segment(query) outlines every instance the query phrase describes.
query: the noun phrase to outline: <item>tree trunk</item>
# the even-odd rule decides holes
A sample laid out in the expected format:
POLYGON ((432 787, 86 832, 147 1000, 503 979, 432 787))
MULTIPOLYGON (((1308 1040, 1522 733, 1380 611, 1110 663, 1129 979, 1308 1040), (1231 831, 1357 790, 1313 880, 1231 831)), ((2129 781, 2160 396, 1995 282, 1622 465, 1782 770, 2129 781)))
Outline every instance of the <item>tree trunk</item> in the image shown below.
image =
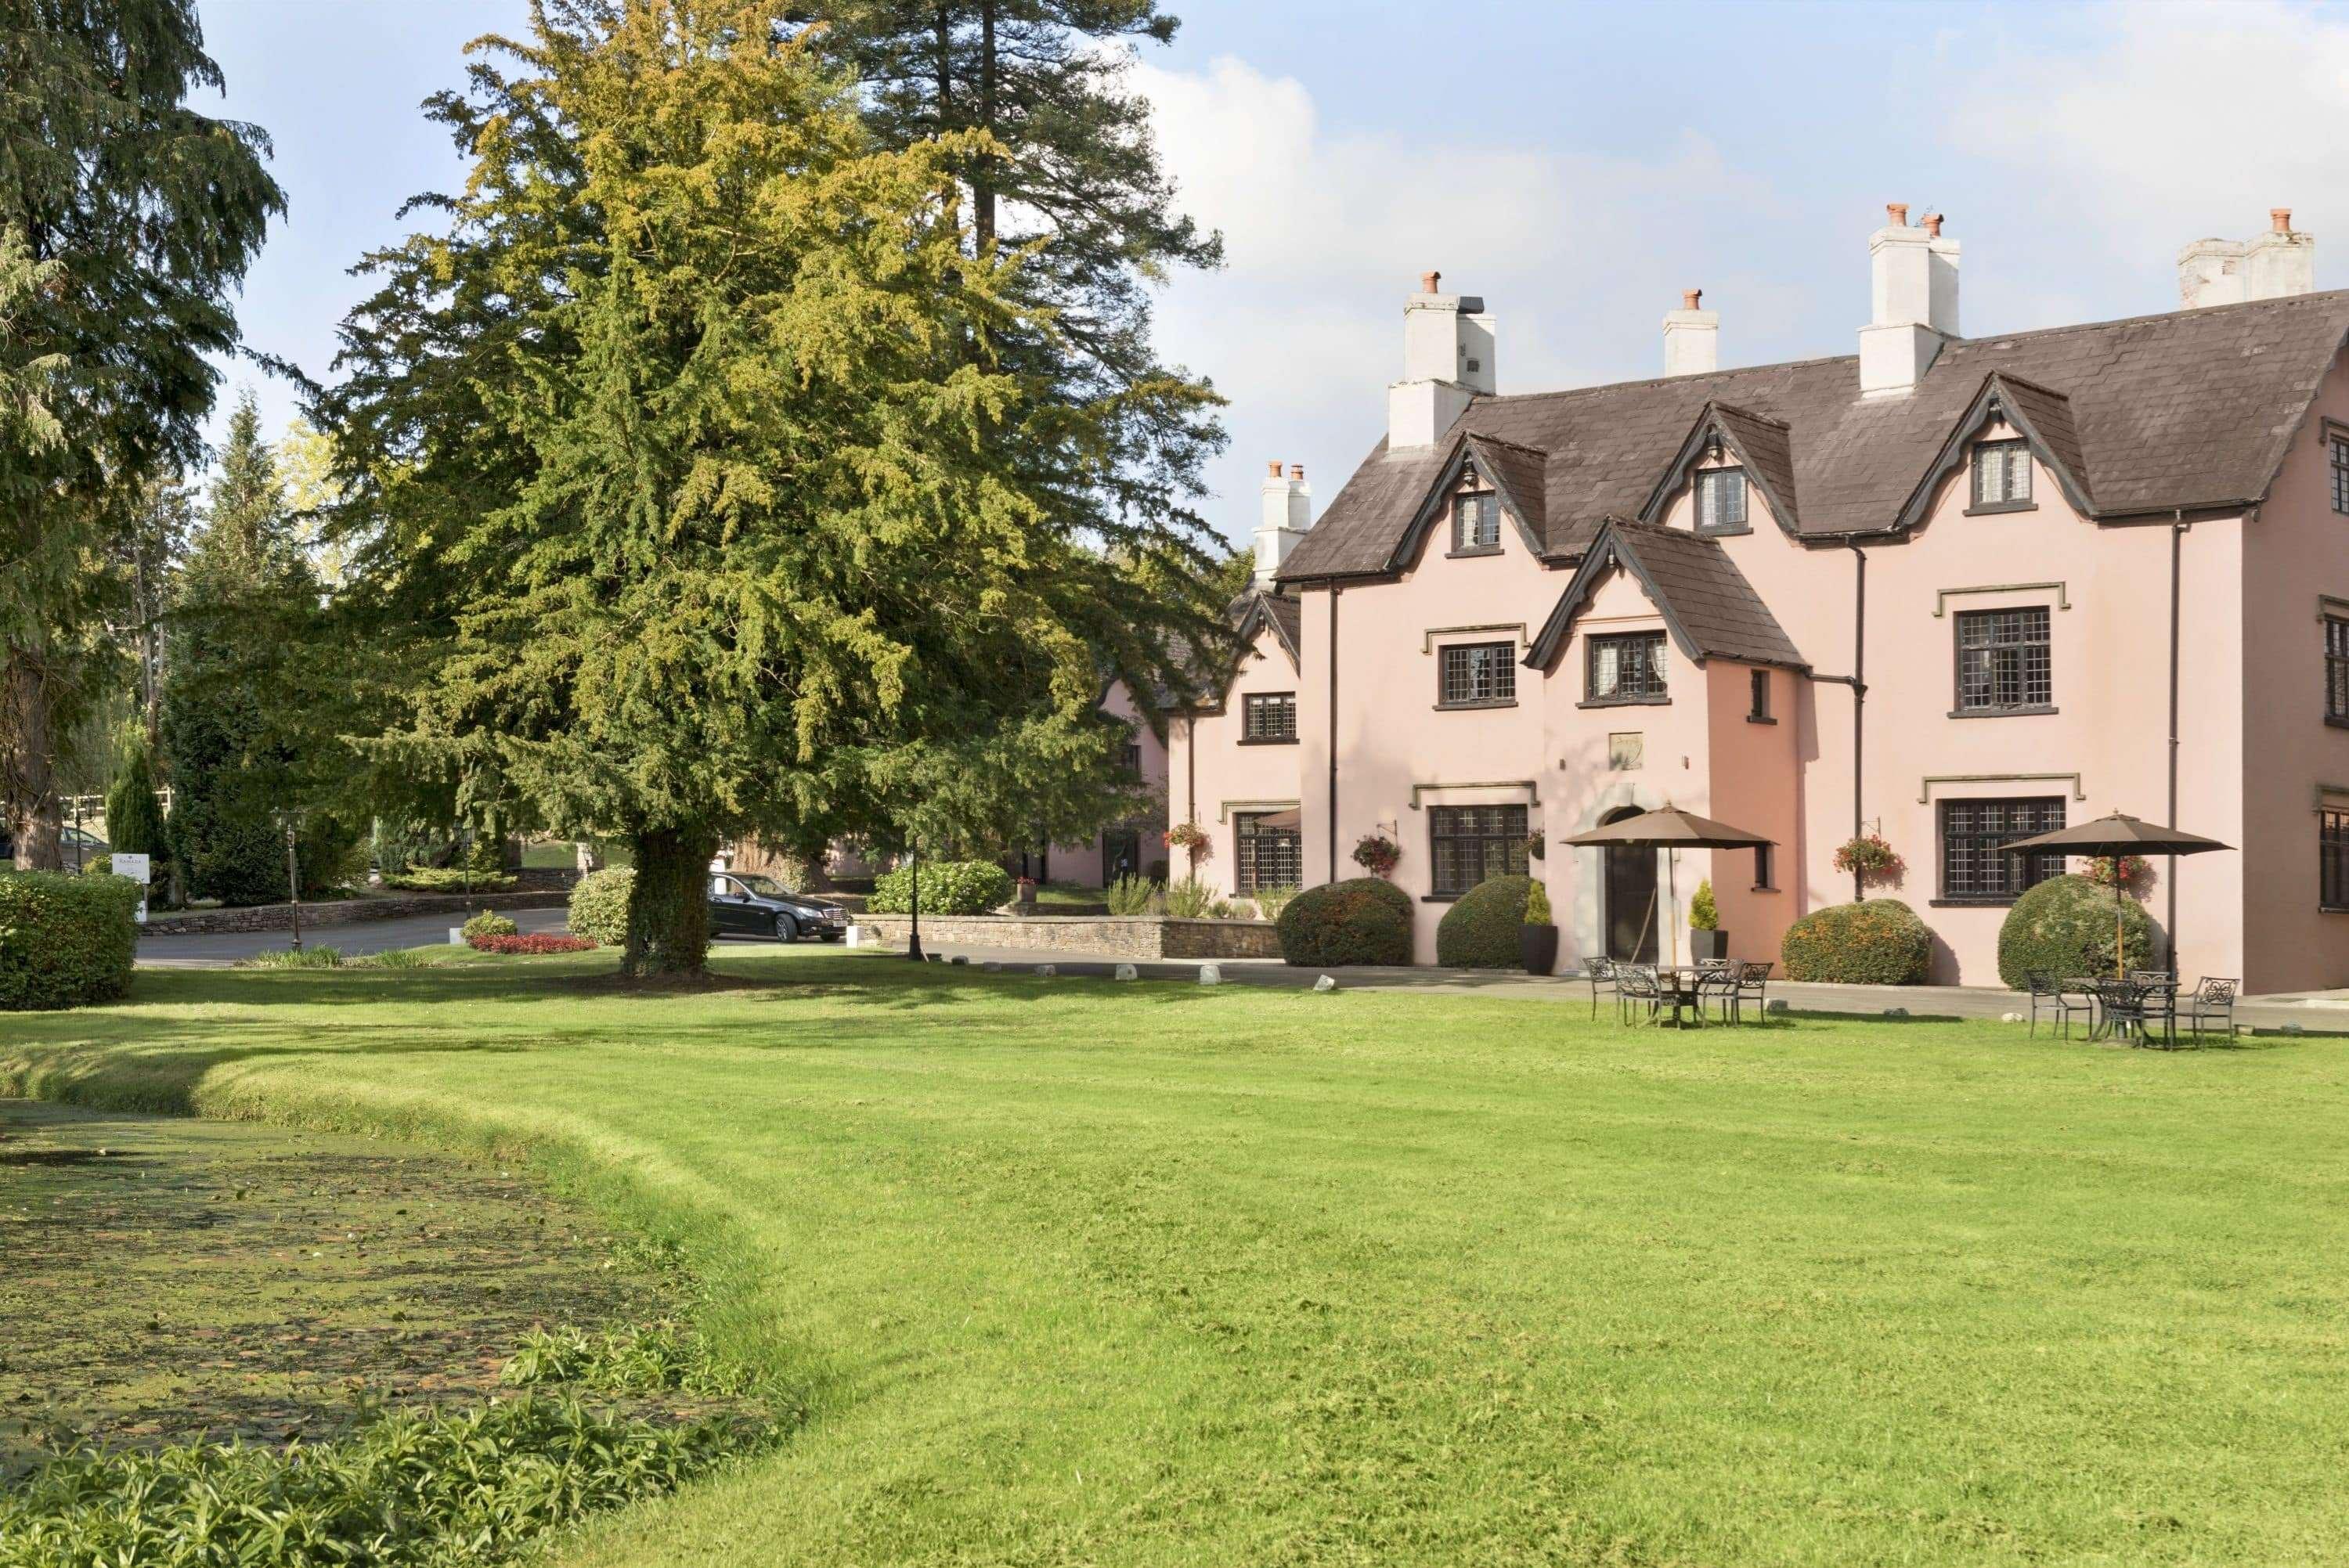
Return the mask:
POLYGON ((16 861, 21 870, 62 872, 61 816, 55 784, 55 759, 47 682, 38 662, 20 650, 7 655, 1 699, 6 703, 6 721, 0 729, 14 740, 14 755, 6 759, 6 772, 11 783, 11 824, 16 840, 16 861))
POLYGON ((635 836, 636 867, 630 892, 628 931, 621 971, 627 976, 705 974, 709 935, 708 882, 709 863, 721 841, 717 831, 697 829, 643 831, 635 836))
MULTIPOLYGON (((995 0, 981 0, 980 85, 979 128, 993 135, 997 129, 997 56, 995 0)), ((997 236, 997 200, 991 158, 983 155, 976 160, 973 180, 975 251, 983 258, 994 251, 997 236)))

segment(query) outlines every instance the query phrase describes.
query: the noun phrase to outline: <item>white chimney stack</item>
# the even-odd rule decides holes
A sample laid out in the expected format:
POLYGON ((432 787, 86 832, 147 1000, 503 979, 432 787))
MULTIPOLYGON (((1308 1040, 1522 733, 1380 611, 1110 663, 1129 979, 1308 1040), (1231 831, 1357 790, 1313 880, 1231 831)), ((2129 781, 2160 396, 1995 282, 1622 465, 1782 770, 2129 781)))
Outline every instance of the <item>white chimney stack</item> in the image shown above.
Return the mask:
POLYGON ((1688 290, 1683 293, 1682 308, 1667 313, 1662 319, 1664 347, 1664 374, 1667 377, 1711 372, 1718 368, 1718 313, 1701 309, 1702 290, 1688 290))
POLYGON ((1285 476, 1280 461, 1268 462, 1268 472, 1261 489, 1260 521, 1255 534, 1256 570, 1253 586, 1259 592, 1271 592, 1278 570, 1310 527, 1310 493, 1301 465, 1290 465, 1285 476))
POLYGON ((1941 237, 1942 215, 1927 214, 1920 226, 1909 226, 1907 203, 1889 203, 1886 225, 1870 236, 1871 323, 1860 330, 1860 378, 1864 395, 1903 395, 1916 386, 1947 341, 1959 335, 1958 242, 1941 237))
POLYGON ((1421 290, 1410 297, 1405 311, 1404 377, 1391 385, 1389 394, 1389 448, 1393 449, 1430 447, 1457 418, 1475 395, 1495 392, 1495 324, 1479 297, 1441 294, 1439 272, 1423 274, 1421 290))
POLYGON ((2178 256, 2181 307, 2190 309, 2314 293, 2313 235, 2292 230, 2290 208, 2271 209, 2271 229, 2250 241, 2197 240, 2183 247, 2178 256))

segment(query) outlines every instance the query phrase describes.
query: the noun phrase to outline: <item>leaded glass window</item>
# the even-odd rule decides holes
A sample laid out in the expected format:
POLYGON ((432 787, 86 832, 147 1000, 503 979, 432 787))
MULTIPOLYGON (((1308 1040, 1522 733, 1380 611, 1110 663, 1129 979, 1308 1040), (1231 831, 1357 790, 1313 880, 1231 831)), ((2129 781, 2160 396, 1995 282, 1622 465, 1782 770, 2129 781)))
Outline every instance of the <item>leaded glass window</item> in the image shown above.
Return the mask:
POLYGON ((1429 808, 1433 893, 1448 897, 1464 893, 1492 876, 1527 874, 1527 808, 1520 804, 1429 808))

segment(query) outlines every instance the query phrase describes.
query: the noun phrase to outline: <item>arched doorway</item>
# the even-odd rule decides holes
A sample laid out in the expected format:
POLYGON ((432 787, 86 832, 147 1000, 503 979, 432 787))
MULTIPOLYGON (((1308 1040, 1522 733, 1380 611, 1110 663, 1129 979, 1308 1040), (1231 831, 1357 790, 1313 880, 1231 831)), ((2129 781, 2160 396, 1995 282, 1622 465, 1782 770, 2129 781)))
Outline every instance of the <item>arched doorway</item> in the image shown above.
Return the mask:
MULTIPOLYGON (((1607 955, 1620 961, 1647 964, 1656 962, 1658 948, 1656 852, 1651 847, 1609 846, 1604 849, 1604 915, 1607 955)), ((1626 807, 1605 814, 1600 825, 1611 824, 1644 814, 1640 807, 1626 807)))

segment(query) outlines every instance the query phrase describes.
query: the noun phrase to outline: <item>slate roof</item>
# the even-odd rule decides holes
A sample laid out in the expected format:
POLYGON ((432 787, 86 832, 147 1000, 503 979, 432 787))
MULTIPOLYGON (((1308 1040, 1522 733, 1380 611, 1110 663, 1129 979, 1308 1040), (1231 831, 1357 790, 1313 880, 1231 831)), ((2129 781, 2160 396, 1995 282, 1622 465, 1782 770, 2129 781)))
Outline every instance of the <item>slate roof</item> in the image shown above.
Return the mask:
POLYGON ((1535 539, 1543 539, 1546 503, 1545 477, 1548 455, 1546 451, 1471 432, 1463 437, 1465 445, 1475 453, 1483 471, 1493 482, 1500 495, 1535 539))
POLYGON ((1609 568, 1619 565, 1640 582, 1684 655, 1698 661, 1718 656, 1743 662, 1806 669, 1808 664, 1718 540, 1687 531, 1614 518, 1605 521, 1524 658, 1526 665, 1544 668, 1553 661, 1591 592, 1609 568))
MULTIPOLYGON (((1797 531, 1806 536, 1890 530, 1994 372, 2049 444, 2077 448, 2077 472, 2100 518, 2247 504, 2262 500, 2324 374, 2349 333, 2349 292, 2336 292, 1951 342, 1909 395, 1863 399, 1852 356, 1548 393, 1476 398, 1454 429, 1542 452, 1542 555, 1556 562, 1578 556, 1608 516, 1635 516, 1707 404, 1785 426, 1785 480, 1798 505, 1797 531)), ((1390 453, 1381 440, 1283 565, 1284 582, 1393 572, 1404 533, 1458 443, 1448 436, 1427 448, 1390 453)))

